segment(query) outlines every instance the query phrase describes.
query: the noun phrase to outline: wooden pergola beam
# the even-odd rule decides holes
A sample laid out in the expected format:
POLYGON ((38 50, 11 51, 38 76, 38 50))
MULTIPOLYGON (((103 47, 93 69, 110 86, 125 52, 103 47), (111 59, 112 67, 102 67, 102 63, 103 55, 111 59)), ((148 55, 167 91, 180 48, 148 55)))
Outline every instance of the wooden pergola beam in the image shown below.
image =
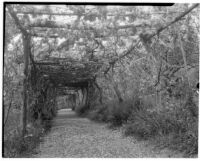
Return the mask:
POLYGON ((55 38, 53 39, 57 38, 62 37, 57 34, 53 34, 49 35, 34 33, 31 33, 30 35, 34 37, 42 37, 55 38))
MULTIPOLYGON (((51 12, 37 11, 18 11, 15 13, 19 15, 22 14, 37 15, 48 15, 63 16, 79 16, 79 14, 78 13, 64 12, 59 13, 53 12, 49 13, 51 12)), ((116 16, 122 16, 129 17, 135 14, 133 13, 118 14, 108 13, 107 16, 110 17, 118 15, 116 16)), ((185 11, 169 11, 168 13, 166 12, 157 12, 145 13, 148 14, 162 14, 177 13, 182 13, 185 11)), ((88 13, 84 13, 80 16, 84 16, 88 15, 88 13)))
MULTIPOLYGON (((31 36, 36 37, 46 38, 50 38, 54 39, 63 37, 63 35, 55 34, 51 34, 47 35, 39 33, 30 33, 31 36)), ((98 39, 99 38, 108 38, 117 37, 113 35, 99 35, 101 36, 97 36, 93 37, 98 39)), ((119 37, 131 37, 136 35, 134 34, 128 34, 130 35, 125 34, 116 35, 119 37)), ((86 38, 84 36, 80 37, 79 35, 79 38, 86 38)))
MULTIPOLYGON (((23 14, 38 15, 48 15, 63 16, 86 16, 91 14, 85 13, 83 13, 80 15, 77 13, 63 12, 59 13, 51 12, 53 13, 48 12, 38 11, 17 11, 17 14, 23 14)), ((120 16, 127 16, 125 17, 130 16, 131 16, 135 13, 120 14, 116 14, 108 13, 107 16, 111 17, 113 16, 117 16, 115 15, 120 16)))
MULTIPOLYGON (((35 21, 34 21, 29 24, 28 27, 37 28, 35 27, 40 28, 64 28, 68 30, 82 30, 80 31, 85 30, 93 31, 96 29, 91 26, 89 27, 72 27, 72 25, 67 23, 64 23, 59 21, 55 21, 47 20, 44 22, 42 20, 38 21, 39 20, 35 21)), ((144 26, 144 25, 149 26, 151 25, 147 24, 141 23, 134 24, 136 23, 131 23, 131 24, 115 26, 113 27, 109 27, 108 25, 107 29, 111 30, 115 29, 116 30, 121 30, 130 28, 134 28, 134 29, 144 26)))
POLYGON ((91 31, 95 29, 92 27, 77 27, 77 26, 75 27, 70 24, 61 22, 60 21, 56 21, 46 20, 45 22, 37 20, 38 21, 33 21, 29 23, 31 24, 28 24, 28 27, 37 28, 35 27, 40 28, 63 28, 69 30, 91 30, 91 31))
MULTIPOLYGON (((61 28, 74 31, 93 31, 96 29, 91 27, 87 28, 86 27, 84 28, 73 27, 72 29, 71 25, 67 24, 61 24, 59 25, 55 23, 56 24, 45 24, 41 22, 37 22, 39 23, 33 23, 28 25, 28 27, 35 28, 61 28)), ((107 27, 107 29, 112 30, 121 30, 131 28, 135 28, 142 27, 142 24, 137 26, 133 25, 124 25, 113 27, 107 27)))
POLYGON ((38 15, 48 15, 63 16, 77 16, 79 15, 75 13, 65 12, 58 13, 52 12, 53 13, 41 11, 18 11, 15 13, 19 14, 23 14, 38 15))

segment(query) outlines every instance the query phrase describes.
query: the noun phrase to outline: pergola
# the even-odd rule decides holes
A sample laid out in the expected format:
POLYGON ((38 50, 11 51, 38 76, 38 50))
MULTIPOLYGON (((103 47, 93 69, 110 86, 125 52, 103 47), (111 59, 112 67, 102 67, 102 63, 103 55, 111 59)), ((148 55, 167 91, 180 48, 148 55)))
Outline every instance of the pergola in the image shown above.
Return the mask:
MULTIPOLYGON (((61 16, 59 15, 66 16, 75 16, 71 13, 51 13, 28 11, 20 11, 18 12, 13 10, 12 6, 8 5, 7 4, 7 8, 15 23, 20 30, 22 34, 23 41, 24 55, 24 75, 25 73, 24 82, 24 86, 23 93, 24 91, 23 106, 23 132, 22 130, 23 136, 26 132, 27 116, 27 110, 28 102, 27 104, 28 91, 27 93, 28 85, 28 74, 30 71, 30 67, 39 74, 36 76, 41 76, 48 80, 57 88, 62 91, 66 87, 73 89, 83 89, 83 95, 85 95, 87 101, 88 99, 88 90, 90 83, 94 82, 96 77, 98 74, 102 66, 105 66, 104 62, 98 61, 90 61, 76 60, 65 58, 59 58, 59 57, 52 59, 46 60, 34 61, 33 56, 30 45, 31 37, 35 36, 42 37, 48 35, 34 33, 29 31, 26 27, 22 25, 17 15, 20 14, 43 14, 41 15, 47 14, 47 15, 51 14, 57 16, 61 16)), ((170 22, 164 25, 154 32, 147 34, 143 33, 139 35, 141 39, 139 39, 128 49, 123 53, 117 57, 109 60, 108 61, 109 66, 104 70, 105 74, 109 70, 111 66, 115 64, 118 60, 122 59, 130 54, 138 45, 142 41, 147 41, 161 32, 169 26, 179 20, 193 9, 199 5, 197 3, 189 8, 186 12, 184 12, 170 22)), ((44 23, 37 22, 29 24, 28 23, 28 27, 35 28, 33 27, 47 28, 45 27, 52 28, 63 28, 69 30, 73 29, 69 25, 55 22, 51 21, 47 21, 44 23)), ((130 24, 130 25, 119 26, 114 29, 118 30, 128 28, 137 28, 141 26, 141 24, 135 25, 130 24)), ((49 35, 49 38, 59 37, 59 35, 49 35)), ((77 25, 74 29, 81 30, 77 25)), ((89 28, 85 28, 85 30, 94 30, 89 28)), ((113 16, 112 14, 107 16, 113 16)), ((122 16, 128 16, 128 14, 122 16)))
MULTIPOLYGON (((14 20, 17 26, 20 30, 22 34, 23 41, 24 55, 24 72, 25 76, 24 81, 24 87, 23 91, 24 95, 23 101, 23 116, 22 120, 23 126, 23 132, 22 130, 23 136, 26 132, 27 116, 27 109, 28 105, 27 101, 28 97, 28 74, 33 71, 32 77, 37 74, 35 81, 39 77, 43 77, 47 81, 51 83, 54 87, 58 89, 58 94, 68 94, 67 92, 63 92, 70 89, 73 90, 81 89, 85 98, 85 102, 84 103, 88 104, 88 90, 90 83, 94 82, 97 74, 102 66, 103 62, 86 61, 66 58, 54 57, 54 58, 35 61, 33 57, 34 53, 31 53, 31 49, 30 45, 31 37, 39 37, 42 35, 35 35, 29 30, 24 26, 21 23, 17 15, 22 12, 17 12, 13 10, 12 6, 6 5, 7 9, 14 20)), ((58 25, 55 23, 49 23, 47 24, 39 24, 35 25, 30 23, 28 27, 34 28, 35 27, 56 28, 54 27, 61 28, 66 28, 66 25, 58 25)), ((27 12, 29 13, 21 13, 23 14, 34 14, 34 12, 27 12)), ((58 15, 55 12, 54 15, 58 15)), ((50 35, 49 38, 53 38, 50 35)), ((52 13, 47 13, 50 14, 52 13)), ((64 15, 66 14, 61 14, 64 15)))

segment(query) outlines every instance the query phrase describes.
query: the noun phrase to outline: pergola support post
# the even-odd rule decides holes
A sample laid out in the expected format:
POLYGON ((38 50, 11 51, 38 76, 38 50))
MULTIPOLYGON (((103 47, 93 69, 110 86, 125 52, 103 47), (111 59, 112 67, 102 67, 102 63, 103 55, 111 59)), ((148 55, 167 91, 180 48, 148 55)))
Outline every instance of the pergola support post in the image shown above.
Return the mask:
POLYGON ((87 87, 84 87, 82 90, 83 97, 82 101, 82 105, 87 106, 88 104, 88 91, 87 87))
POLYGON ((87 87, 86 90, 86 104, 85 104, 88 109, 89 105, 89 87, 87 87))
POLYGON ((23 101, 22 118, 22 135, 23 137, 26 133, 27 119, 28 100, 28 69, 29 63, 30 47, 30 36, 26 33, 22 33, 23 40, 24 56, 24 72, 23 89, 23 101))
POLYGON ((23 137, 26 133, 27 117, 28 95, 28 71, 29 59, 31 51, 30 46, 30 36, 28 32, 26 30, 21 24, 16 14, 11 5, 8 5, 7 7, 9 12, 11 16, 14 20, 17 27, 18 27, 22 34, 23 43, 24 57, 24 72, 23 89, 23 101, 22 118, 21 122, 22 126, 22 135, 23 137))

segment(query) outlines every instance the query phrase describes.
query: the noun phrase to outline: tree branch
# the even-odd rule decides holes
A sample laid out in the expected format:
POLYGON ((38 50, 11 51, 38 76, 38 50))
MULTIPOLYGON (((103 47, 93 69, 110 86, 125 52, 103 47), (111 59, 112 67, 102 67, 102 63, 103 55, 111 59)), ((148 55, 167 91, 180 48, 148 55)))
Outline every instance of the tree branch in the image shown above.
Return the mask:
POLYGON ((156 35, 157 35, 161 32, 167 28, 171 25, 178 21, 183 17, 189 13, 195 8, 198 7, 199 4, 195 4, 192 6, 187 10, 175 18, 173 21, 169 22, 165 25, 159 28, 156 32, 151 35, 150 35, 149 39, 156 35))

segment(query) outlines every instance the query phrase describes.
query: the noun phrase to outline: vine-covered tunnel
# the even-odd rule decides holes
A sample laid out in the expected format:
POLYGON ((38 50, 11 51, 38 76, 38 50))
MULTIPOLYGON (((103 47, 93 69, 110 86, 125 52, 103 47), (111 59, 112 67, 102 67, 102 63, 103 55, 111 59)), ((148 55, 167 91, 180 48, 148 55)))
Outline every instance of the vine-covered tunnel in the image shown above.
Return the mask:
MULTIPOLYGON (((31 75, 28 78, 28 83, 31 85, 29 89, 33 95, 31 96, 34 97, 39 92, 38 98, 41 97, 43 98, 39 99, 34 103, 32 102, 29 108, 32 112, 31 118, 36 119, 41 119, 43 120, 50 119, 54 116, 57 109, 52 108, 56 108, 55 103, 51 106, 47 106, 49 101, 56 101, 56 97, 64 95, 72 95, 68 101, 72 102, 74 103, 73 110, 79 106, 84 106, 85 110, 89 108, 92 101, 97 101, 90 98, 95 94, 94 88, 97 88, 97 83, 95 78, 100 71, 99 69, 102 67, 103 63, 96 63, 92 61, 87 61, 87 62, 64 58, 51 58, 51 60, 47 60, 33 61, 32 59, 30 71, 31 75), (45 104, 42 107, 41 104, 45 104), (46 112, 45 108, 48 108, 46 112), (42 102, 37 101, 41 100, 42 102), (50 95, 47 93, 51 93, 50 95), (37 103, 41 103, 40 105, 37 103)), ((102 91, 97 91, 100 92, 102 91)))

